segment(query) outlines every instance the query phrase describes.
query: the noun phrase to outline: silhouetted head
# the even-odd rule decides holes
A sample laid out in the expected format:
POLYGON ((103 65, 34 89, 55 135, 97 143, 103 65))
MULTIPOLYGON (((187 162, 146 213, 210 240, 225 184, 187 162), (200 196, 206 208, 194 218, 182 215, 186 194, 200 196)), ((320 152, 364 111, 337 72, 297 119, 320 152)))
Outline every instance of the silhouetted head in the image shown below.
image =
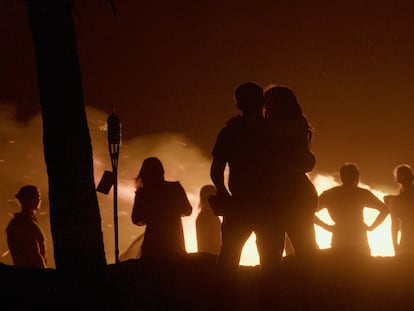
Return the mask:
POLYGON ((340 176, 341 180, 344 185, 353 185, 351 184, 357 185, 359 181, 359 175, 360 175, 358 166, 356 164, 352 163, 345 163, 340 169, 340 176))
POLYGON ((138 175, 137 178, 141 180, 144 186, 148 184, 153 184, 160 183, 164 181, 164 170, 163 166, 161 162, 158 158, 154 157, 149 157, 144 160, 138 175))
POLYGON ((264 97, 263 90, 261 86, 253 82, 247 82, 237 87, 234 94, 236 101, 236 105, 239 110, 243 112, 243 114, 261 113, 263 108, 264 102, 264 97))
POLYGON ((30 185, 26 185, 19 189, 18 193, 15 196, 16 198, 20 203, 22 207, 22 210, 31 211, 35 210, 39 207, 40 197, 40 192, 36 186, 30 185))
POLYGON ((270 86, 265 92, 265 114, 267 118, 274 119, 288 119, 302 115, 302 110, 300 105, 295 95, 292 90, 285 86, 270 86))
POLYGON ((394 175, 396 182, 400 183, 401 184, 408 184, 412 183, 414 179, 414 175, 411 167, 407 164, 401 164, 403 165, 398 165, 394 170, 394 175))

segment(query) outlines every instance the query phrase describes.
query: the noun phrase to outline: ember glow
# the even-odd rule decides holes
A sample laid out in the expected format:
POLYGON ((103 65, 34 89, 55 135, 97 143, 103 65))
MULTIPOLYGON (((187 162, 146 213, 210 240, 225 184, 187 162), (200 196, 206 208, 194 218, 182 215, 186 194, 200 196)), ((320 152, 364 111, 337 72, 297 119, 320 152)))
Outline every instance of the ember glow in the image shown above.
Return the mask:
MULTIPOLYGON (((138 137, 122 142, 118 170, 118 203, 119 249, 120 253, 126 251, 136 238, 143 234, 144 227, 135 226, 130 219, 135 191, 135 178, 144 159, 150 156, 159 157, 164 164, 167 180, 177 180, 181 182, 193 207, 193 214, 182 219, 187 252, 197 252, 195 228, 195 220, 198 213, 199 191, 205 184, 212 184, 209 176, 211 157, 202 153, 198 147, 181 134, 163 134, 138 137)), ((50 232, 47 179, 42 147, 41 116, 36 116, 31 122, 24 125, 16 126, 7 111, 3 111, 0 115, 1 120, 5 125, 2 132, 2 146, 3 154, 0 160, 0 168, 4 176, 8 176, 8 182, 4 186, 4 206, 0 224, 4 228, 14 212, 18 211, 18 207, 12 197, 16 190, 23 184, 29 183, 38 185, 44 195, 42 199, 42 206, 37 218, 45 232, 50 262, 50 267, 54 267, 52 238, 50 232)), ((104 171, 112 169, 108 152, 107 137, 104 125, 108 116, 101 111, 87 107, 88 122, 93 146, 95 181, 96 186, 104 171)), ((105 251, 108 263, 114 263, 114 200, 112 189, 108 195, 97 193, 100 208, 105 251)), ((380 227, 368 235, 372 256, 394 256, 390 231, 390 217, 388 217, 380 227)), ((242 253, 240 265, 257 265, 259 261, 253 234, 246 243, 242 253)), ((320 174, 311 177, 319 193, 326 189, 339 184, 331 174, 320 174)), ((317 243, 321 249, 330 247, 331 234, 315 225, 317 243)), ((7 263, 12 263, 4 239, 0 244, 0 261, 7 263)), ((377 212, 367 208, 364 212, 365 220, 370 225, 377 212)), ((318 214, 324 220, 329 221, 329 217, 325 209, 318 214)), ((376 189, 369 189, 382 200, 384 193, 376 189)))
MULTIPOLYGON (((167 180, 177 180, 181 182, 193 207, 193 214, 182 219, 185 237, 186 248, 189 253, 197 252, 197 247, 195 225, 195 220, 198 214, 199 194, 201 187, 207 184, 212 184, 209 174, 211 159, 200 153, 197 147, 193 145, 180 135, 164 134, 151 137, 142 137, 129 141, 121 148, 120 167, 119 171, 121 175, 118 188, 119 201, 121 201, 119 214, 120 220, 120 252, 125 251, 138 236, 144 231, 144 227, 138 227, 132 224, 130 219, 135 189, 134 179, 143 160, 149 156, 155 156, 160 158, 164 165, 167 180)), ((390 224, 390 217, 388 216, 380 227, 372 232, 368 232, 368 238, 373 256, 393 256, 394 252, 391 239, 390 224)), ((104 198, 99 195, 103 221, 107 223, 104 227, 104 235, 107 257, 111 262, 113 240, 111 235, 113 231, 111 205, 112 191, 104 198)), ((244 246, 240 262, 241 265, 259 265, 259 259, 255 242, 255 237, 253 233, 244 246)), ((311 179, 319 193, 340 183, 330 174, 315 174, 311 179)), ((316 240, 320 249, 330 248, 331 238, 331 233, 315 225, 316 240)), ((95 152, 95 161, 96 171, 101 172, 109 167, 105 160, 95 152)), ((371 224, 375 218, 377 211, 365 207, 364 214, 364 219, 367 224, 371 224)), ((381 201, 386 193, 372 188, 360 182, 359 186, 370 189, 381 201)), ((327 222, 332 222, 325 208, 318 213, 321 219, 327 222)), ((105 149, 105 140, 100 137, 101 147, 105 149)), ((226 170, 226 179, 229 174, 226 170)), ((95 145, 94 149, 99 149, 95 145)), ((96 176, 101 176, 99 172, 96 176)))
MULTIPOLYGON (((382 225, 372 232, 368 232, 368 239, 370 244, 372 256, 394 256, 394 252, 392 244, 390 228, 390 217, 388 216, 385 220, 382 225)), ((197 247, 195 225, 195 220, 198 213, 195 208, 193 213, 190 217, 186 217, 182 220, 185 236, 186 249, 190 253, 197 252, 197 247)), ((259 264, 259 258, 255 242, 255 236, 253 233, 244 246, 240 262, 241 265, 252 266, 259 264)), ((332 176, 317 175, 312 179, 319 193, 338 184, 332 176)), ((332 234, 316 225, 315 226, 316 240, 320 249, 330 248, 332 234)), ((377 215, 377 211, 369 208, 364 208, 364 219, 367 224, 371 224, 377 215)), ((199 201, 198 192, 186 192, 193 207, 197 208, 199 201)), ((130 200, 134 200, 132 195, 134 191, 133 187, 119 187, 124 189, 119 192, 130 200)), ((334 224, 326 209, 319 211, 318 214, 323 221, 334 224)), ((381 201, 385 193, 375 189, 371 189, 366 185, 360 184, 361 187, 370 189, 381 201)))
MULTIPOLYGON (((392 244, 390 226, 390 216, 388 216, 382 224, 377 229, 372 232, 368 232, 368 238, 371 249, 371 256, 394 256, 394 252, 392 244)), ((240 262, 241 265, 250 265, 254 266, 259 264, 259 258, 255 242, 255 236, 253 233, 244 246, 240 262)), ((197 252, 197 247, 194 224, 196 214, 189 217, 183 220, 183 224, 186 236, 186 246, 188 252, 197 252)), ((316 241, 320 249, 330 248, 332 234, 316 225, 315 226, 316 241)), ((317 175, 313 180, 318 193, 338 184, 332 176, 317 175)), ((367 224, 371 224, 374 220, 378 212, 374 209, 366 208, 364 210, 364 219, 367 224)), ((318 215, 323 221, 334 224, 326 209, 319 211, 318 215)), ((366 185, 360 184, 361 187, 369 189, 381 200, 386 193, 370 188, 366 185)), ((189 194, 189 197, 195 199, 194 195, 189 194)))

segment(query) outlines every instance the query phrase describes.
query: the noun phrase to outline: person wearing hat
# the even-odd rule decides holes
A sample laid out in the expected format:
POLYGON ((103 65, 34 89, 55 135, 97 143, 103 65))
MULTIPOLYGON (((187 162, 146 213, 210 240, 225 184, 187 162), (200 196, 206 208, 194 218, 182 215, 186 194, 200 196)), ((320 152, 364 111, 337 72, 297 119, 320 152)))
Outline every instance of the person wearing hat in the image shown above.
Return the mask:
POLYGON ((263 191, 265 187, 263 178, 266 168, 266 162, 262 159, 266 153, 268 124, 263 117, 264 94, 261 86, 253 82, 246 82, 237 87, 234 93, 236 105, 241 114, 231 118, 219 132, 212 152, 213 158, 210 170, 210 175, 216 190, 216 202, 228 202, 224 208, 219 207, 222 212, 223 220, 221 228, 222 232, 222 243, 218 260, 219 267, 231 277, 238 271, 243 246, 253 232, 256 236, 256 243, 260 260, 261 270, 270 270, 278 260, 277 253, 276 233, 272 218, 266 215, 267 205, 263 191), (225 171, 227 165, 229 169, 228 183, 225 183, 225 171))
POLYGON ((35 214, 40 207, 40 193, 37 187, 32 185, 27 185, 22 187, 15 196, 21 207, 21 212, 15 213, 13 218, 9 223, 6 229, 7 239, 8 246, 15 266, 29 268, 38 268, 43 269, 47 268, 45 239, 44 234, 36 219, 35 214))

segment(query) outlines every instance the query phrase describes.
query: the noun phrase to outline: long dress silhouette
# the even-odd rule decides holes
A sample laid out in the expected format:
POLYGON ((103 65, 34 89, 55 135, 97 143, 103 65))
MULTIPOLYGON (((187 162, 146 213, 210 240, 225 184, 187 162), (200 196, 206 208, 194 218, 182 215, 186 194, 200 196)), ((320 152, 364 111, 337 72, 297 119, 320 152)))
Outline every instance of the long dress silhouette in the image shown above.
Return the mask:
POLYGON ((158 261, 164 261, 175 260, 186 254, 185 243, 181 219, 181 217, 188 216, 192 213, 192 207, 182 186, 178 181, 173 182, 164 180, 164 169, 161 162, 158 158, 151 157, 144 160, 139 174, 137 179, 140 184, 136 192, 132 214, 132 222, 139 226, 146 226, 142 248, 142 257, 158 261))

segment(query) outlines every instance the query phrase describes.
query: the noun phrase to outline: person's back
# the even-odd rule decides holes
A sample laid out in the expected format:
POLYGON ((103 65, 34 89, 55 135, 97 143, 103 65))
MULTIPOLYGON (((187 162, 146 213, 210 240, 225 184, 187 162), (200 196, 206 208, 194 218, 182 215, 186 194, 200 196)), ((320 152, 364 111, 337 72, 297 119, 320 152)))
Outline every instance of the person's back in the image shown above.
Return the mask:
POLYGON ((198 252, 204 252, 216 255, 218 255, 220 251, 221 243, 221 222, 219 217, 214 214, 209 204, 208 197, 216 194, 216 188, 212 185, 206 185, 201 188, 200 193, 199 213, 197 216, 195 224, 196 226, 196 232, 197 240, 198 252))
POLYGON ((164 172, 161 164, 159 160, 155 158, 149 158, 144 161, 140 174, 143 184, 136 192, 132 215, 132 223, 139 225, 146 225, 144 240, 142 246, 142 256, 155 259, 168 260, 186 253, 181 217, 191 215, 192 209, 185 192, 183 188, 179 182, 164 181, 163 176, 164 172), (145 171, 146 166, 159 165, 162 170, 160 179, 155 182, 151 180, 153 172, 151 166, 149 172, 150 176, 146 176, 145 171))
POLYGON ((414 255, 414 184, 413 186, 414 175, 410 166, 406 164, 403 164, 396 167, 394 171, 395 179, 399 185, 400 191, 398 195, 389 195, 384 197, 384 200, 389 208, 391 213, 392 226, 391 230, 394 248, 397 255, 414 255), (398 241, 398 233, 401 233, 400 241, 398 241))
POLYGON ((358 186, 359 178, 359 171, 356 165, 347 163, 341 167, 341 179, 343 184, 324 191, 319 197, 319 203, 318 210, 326 208, 335 224, 331 225, 324 224, 320 219, 316 217, 316 223, 326 229, 332 232, 332 249, 365 254, 370 254, 370 249, 367 234, 367 230, 373 230, 384 220, 388 213, 385 204, 381 201, 371 192, 367 189, 362 188, 358 186), (364 221, 364 216, 363 212, 365 207, 373 208, 379 211, 379 214, 374 222, 369 227, 364 221))
POLYGON ((313 219, 313 215, 317 207, 318 195, 314 186, 306 174, 314 168, 316 159, 310 148, 312 129, 302 110, 301 106, 295 94, 290 88, 280 85, 274 85, 265 90, 265 114, 271 129, 271 135, 270 139, 272 147, 267 158, 272 168, 266 174, 269 201, 272 207, 269 209, 278 223, 279 232, 280 257, 282 256, 283 246, 285 239, 285 233, 288 236, 298 264, 305 270, 313 270, 313 264, 316 252, 316 245, 313 219))
POLYGON ((216 144, 213 151, 213 155, 218 155, 225 154, 230 170, 228 185, 233 198, 241 202, 245 200, 257 199, 264 185, 263 174, 265 169, 263 159, 265 152, 266 145, 265 138, 266 124, 263 118, 259 115, 245 115, 232 118, 227 122, 226 126, 220 133, 216 144))
POLYGON ((46 251, 44 234, 37 222, 33 212, 39 208, 40 194, 37 188, 31 185, 22 187, 16 195, 16 197, 20 203, 22 208, 21 212, 14 214, 14 218, 10 221, 6 229, 8 246, 15 266, 31 268, 46 268, 46 251))
POLYGON ((410 254, 414 255, 414 189, 410 189, 410 190, 400 194, 397 198, 396 202, 397 210, 396 212, 401 220, 401 230, 400 249, 400 253, 406 254, 410 254))
POLYGON ((136 208, 133 217, 137 223, 140 219, 146 226, 145 236, 142 247, 142 254, 146 256, 159 257, 164 255, 181 254, 185 254, 185 245, 181 217, 189 215, 191 211, 185 200, 181 185, 177 182, 170 182, 167 181, 155 187, 143 187, 137 191, 137 198, 135 204, 136 208))
POLYGON ((225 126, 219 133, 212 152, 213 158, 211 166, 210 175, 217 192, 217 200, 224 202, 231 202, 227 210, 223 212, 222 237, 222 245, 218 260, 218 265, 231 273, 237 271, 243 246, 253 231, 256 235, 256 242, 259 254, 261 267, 267 269, 271 266, 277 258, 275 237, 274 220, 267 216, 267 203, 263 196, 266 182, 264 178, 267 163, 263 159, 267 145, 266 137, 268 126, 262 115, 264 100, 262 87, 252 82, 248 82, 237 87, 234 93, 237 107, 242 115, 230 119, 225 126), (229 168, 228 187, 226 187, 224 173, 227 164, 229 168))
POLYGON ((364 221, 363 214, 363 210, 365 206, 371 206, 372 195, 368 190, 360 188, 356 186, 346 186, 342 185, 325 191, 319 197, 320 206, 327 208, 330 215, 335 224, 332 230, 332 248, 358 248, 368 250, 368 242, 366 234, 367 227, 364 221))

